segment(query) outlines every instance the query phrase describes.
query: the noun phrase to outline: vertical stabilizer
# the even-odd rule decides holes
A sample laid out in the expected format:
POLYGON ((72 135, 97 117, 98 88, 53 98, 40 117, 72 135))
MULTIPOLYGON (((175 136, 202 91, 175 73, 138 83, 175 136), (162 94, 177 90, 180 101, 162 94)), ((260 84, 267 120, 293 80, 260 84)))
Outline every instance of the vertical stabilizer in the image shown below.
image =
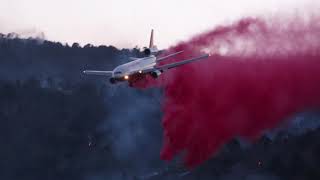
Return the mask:
POLYGON ((149 46, 150 49, 154 47, 153 37, 154 35, 153 36, 154 32, 154 31, 152 28, 151 33, 151 34, 149 46))

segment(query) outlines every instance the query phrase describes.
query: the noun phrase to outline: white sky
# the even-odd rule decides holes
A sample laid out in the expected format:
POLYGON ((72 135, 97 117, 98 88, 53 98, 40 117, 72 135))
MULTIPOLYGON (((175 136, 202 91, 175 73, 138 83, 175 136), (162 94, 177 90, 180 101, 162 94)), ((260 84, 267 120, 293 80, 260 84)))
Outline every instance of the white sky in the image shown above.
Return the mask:
POLYGON ((147 46, 149 39, 150 28, 155 28, 155 42, 160 48, 164 48, 182 40, 187 40, 191 36, 209 29, 219 24, 229 23, 244 16, 257 15, 272 15, 275 13, 282 13, 293 12, 299 9, 308 9, 319 0, 160 0, 156 1, 152 0, 0 0, 0 32, 5 33, 11 32, 28 33, 35 31, 45 33, 47 39, 71 44, 74 42, 78 42, 82 45, 89 43, 96 45, 113 45, 120 48, 131 48, 137 45, 140 47, 147 46))

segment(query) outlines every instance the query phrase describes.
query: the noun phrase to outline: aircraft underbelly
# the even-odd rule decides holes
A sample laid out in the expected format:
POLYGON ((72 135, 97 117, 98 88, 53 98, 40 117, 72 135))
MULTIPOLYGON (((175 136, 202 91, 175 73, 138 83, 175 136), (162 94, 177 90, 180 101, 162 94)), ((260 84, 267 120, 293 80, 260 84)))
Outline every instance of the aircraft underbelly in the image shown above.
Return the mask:
POLYGON ((136 66, 132 67, 130 71, 131 73, 138 72, 142 70, 148 69, 153 67, 157 64, 155 63, 150 63, 152 64, 149 63, 147 64, 137 64, 136 66))

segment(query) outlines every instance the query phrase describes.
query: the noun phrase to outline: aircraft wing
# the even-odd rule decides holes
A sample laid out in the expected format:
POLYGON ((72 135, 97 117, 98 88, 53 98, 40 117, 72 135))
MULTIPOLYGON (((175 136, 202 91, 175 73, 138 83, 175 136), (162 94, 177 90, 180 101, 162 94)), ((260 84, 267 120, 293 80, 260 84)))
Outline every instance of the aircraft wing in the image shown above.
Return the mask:
POLYGON ((186 60, 181 61, 179 62, 168 64, 147 69, 140 71, 143 73, 148 73, 158 70, 163 71, 173 68, 187 64, 192 62, 195 61, 207 58, 210 56, 207 54, 205 55, 194 58, 186 60))
POLYGON ((129 57, 129 59, 133 61, 138 59, 140 58, 133 57, 129 57))
POLYGON ((157 59, 157 60, 155 61, 160 62, 174 56, 179 54, 183 52, 184 51, 178 51, 180 52, 176 52, 172 54, 170 54, 166 56, 158 58, 157 59))
POLYGON ((108 76, 112 76, 113 72, 114 71, 100 71, 90 70, 87 70, 83 71, 84 74, 93 75, 108 76))
POLYGON ((207 58, 210 56, 207 54, 199 57, 198 57, 186 60, 185 60, 178 62, 164 65, 156 67, 154 67, 158 70, 166 70, 180 66, 184 65, 185 64, 191 63, 191 62, 199 60, 206 58, 207 58))

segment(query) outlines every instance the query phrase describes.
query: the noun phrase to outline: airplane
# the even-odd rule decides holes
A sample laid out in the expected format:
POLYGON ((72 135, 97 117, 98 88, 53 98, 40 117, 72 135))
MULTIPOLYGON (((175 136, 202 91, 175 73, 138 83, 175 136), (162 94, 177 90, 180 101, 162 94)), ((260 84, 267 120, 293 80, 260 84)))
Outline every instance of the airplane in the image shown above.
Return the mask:
POLYGON ((209 54, 205 54, 201 56, 181 61, 169 64, 159 65, 159 63, 167 59, 177 55, 184 51, 179 51, 159 58, 155 55, 160 52, 154 44, 154 32, 152 28, 150 40, 149 47, 144 49, 145 57, 141 58, 130 57, 131 62, 130 62, 117 66, 114 70, 110 71, 86 70, 83 71, 84 74, 93 75, 103 76, 108 77, 111 84, 115 84, 118 82, 128 81, 130 86, 134 82, 135 82, 140 80, 148 75, 156 79, 164 72, 172 68, 175 68, 195 61, 207 58, 209 57, 209 54))

